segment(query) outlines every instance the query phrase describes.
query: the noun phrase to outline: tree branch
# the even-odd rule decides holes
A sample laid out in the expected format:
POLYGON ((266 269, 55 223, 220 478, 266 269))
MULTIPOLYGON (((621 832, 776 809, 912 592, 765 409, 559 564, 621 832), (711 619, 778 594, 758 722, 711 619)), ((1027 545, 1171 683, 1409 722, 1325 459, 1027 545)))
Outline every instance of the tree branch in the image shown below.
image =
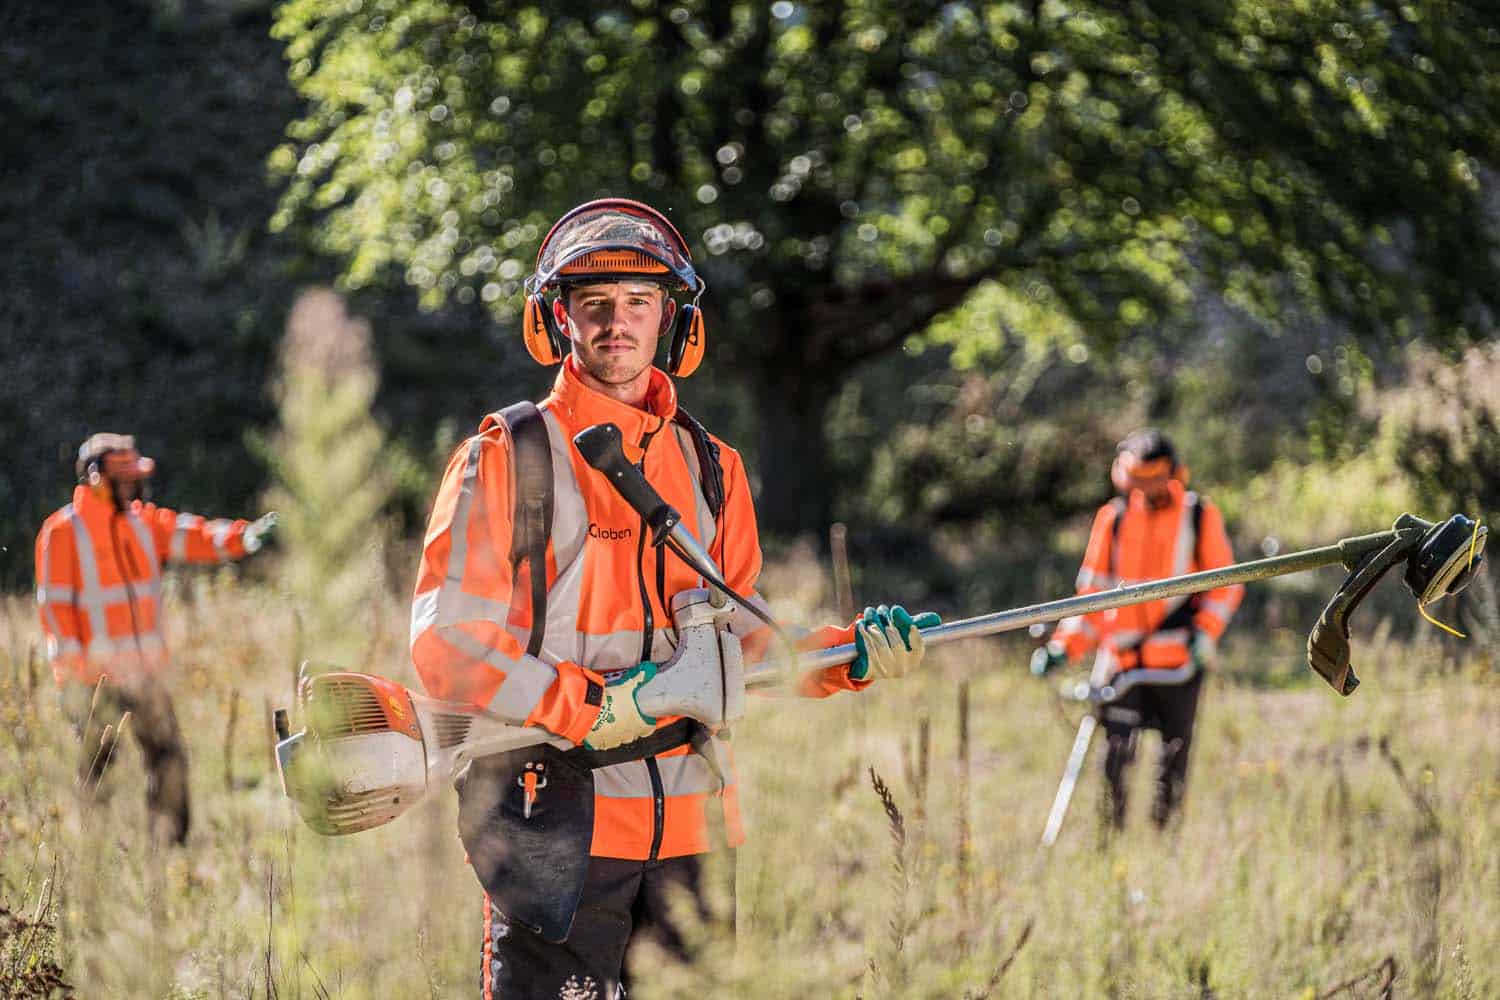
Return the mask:
POLYGON ((986 270, 963 276, 946 276, 934 271, 904 279, 871 281, 851 292, 833 286, 823 291, 804 309, 808 327, 821 332, 816 340, 809 339, 809 363, 851 363, 889 351, 912 334, 924 328, 936 316, 958 305, 972 289, 990 276, 986 270))

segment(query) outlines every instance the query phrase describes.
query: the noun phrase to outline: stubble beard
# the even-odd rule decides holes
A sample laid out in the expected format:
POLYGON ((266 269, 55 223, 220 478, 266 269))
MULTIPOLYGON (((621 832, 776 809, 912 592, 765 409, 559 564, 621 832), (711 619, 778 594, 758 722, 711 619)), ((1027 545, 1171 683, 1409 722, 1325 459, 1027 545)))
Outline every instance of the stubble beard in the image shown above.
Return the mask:
POLYGON ((618 386, 626 385, 638 379, 649 366, 649 361, 643 361, 637 358, 621 358, 601 354, 594 357, 592 364, 585 364, 585 370, 594 378, 605 385, 618 386))

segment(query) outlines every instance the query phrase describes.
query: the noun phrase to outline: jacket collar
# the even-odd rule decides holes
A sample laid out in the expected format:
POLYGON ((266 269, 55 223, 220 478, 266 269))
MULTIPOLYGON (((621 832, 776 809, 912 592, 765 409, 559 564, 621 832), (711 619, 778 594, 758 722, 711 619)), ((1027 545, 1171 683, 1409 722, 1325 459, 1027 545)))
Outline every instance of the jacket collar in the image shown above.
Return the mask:
POLYGON ((674 417, 677 407, 675 388, 672 381, 666 373, 655 367, 650 370, 650 383, 641 409, 621 402, 588 387, 578 373, 576 359, 569 353, 562 364, 551 393, 542 405, 555 411, 563 422, 575 432, 598 423, 609 422, 619 427, 623 436, 627 457, 634 461, 639 460, 641 440, 648 434, 659 430, 674 417))
POLYGON ((85 523, 107 522, 118 512, 111 502, 101 499, 86 485, 80 484, 75 487, 72 500, 73 509, 85 523))

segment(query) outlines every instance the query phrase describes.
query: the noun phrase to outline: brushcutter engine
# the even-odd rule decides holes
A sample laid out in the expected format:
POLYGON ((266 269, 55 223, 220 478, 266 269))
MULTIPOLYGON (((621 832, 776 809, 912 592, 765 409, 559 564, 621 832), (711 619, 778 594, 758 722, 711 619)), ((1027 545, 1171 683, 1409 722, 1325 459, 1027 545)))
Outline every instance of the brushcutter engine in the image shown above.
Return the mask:
MULTIPOLYGON (((277 757, 284 792, 293 800, 302 819, 317 832, 328 836, 354 833, 389 823, 434 789, 449 783, 475 758, 547 742, 565 751, 574 745, 538 727, 513 725, 480 708, 426 697, 384 677, 349 671, 313 673, 305 663, 297 697, 306 728, 291 734, 285 709, 276 711, 277 757)), ((742 717, 745 707, 744 671, 740 640, 726 627, 737 606, 718 591, 700 588, 679 592, 672 604, 678 642, 675 653, 637 693, 638 705, 647 714, 690 716, 716 731, 742 717)))

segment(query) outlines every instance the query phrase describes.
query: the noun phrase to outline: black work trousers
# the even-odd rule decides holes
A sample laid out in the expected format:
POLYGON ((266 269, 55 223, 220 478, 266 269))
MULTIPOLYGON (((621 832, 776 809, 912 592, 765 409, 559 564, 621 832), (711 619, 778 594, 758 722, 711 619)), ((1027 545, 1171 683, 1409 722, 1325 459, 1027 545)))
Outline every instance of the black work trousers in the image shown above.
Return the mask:
POLYGON ((63 691, 64 709, 82 740, 78 774, 80 792, 90 798, 97 794, 97 787, 117 755, 122 719, 129 714, 128 728, 138 745, 147 776, 146 803, 150 836, 157 846, 185 844, 190 822, 188 761, 174 707, 165 683, 153 675, 134 680, 127 686, 112 684, 106 677, 97 688, 70 681, 63 691))
MULTIPOLYGON (((699 855, 652 861, 637 861, 591 857, 581 900, 567 941, 553 944, 525 928, 511 923, 485 899, 486 915, 482 978, 482 1000, 618 1000, 629 986, 627 967, 633 948, 648 936, 669 954, 685 962, 691 955, 672 909, 673 901, 685 891, 694 904, 693 918, 704 923, 716 919, 711 911, 705 878, 706 857, 699 855)), ((714 860, 726 862, 729 897, 733 899, 733 852, 714 860)))
POLYGON ((1104 807, 1107 828, 1120 829, 1125 822, 1127 803, 1127 771, 1134 759, 1141 729, 1155 729, 1161 734, 1162 748, 1156 771, 1152 818, 1158 828, 1166 826, 1180 806, 1184 794, 1190 750, 1203 675, 1200 671, 1188 682, 1175 685, 1136 685, 1117 701, 1103 707, 1101 713, 1107 744, 1104 765, 1106 784, 1104 807))

